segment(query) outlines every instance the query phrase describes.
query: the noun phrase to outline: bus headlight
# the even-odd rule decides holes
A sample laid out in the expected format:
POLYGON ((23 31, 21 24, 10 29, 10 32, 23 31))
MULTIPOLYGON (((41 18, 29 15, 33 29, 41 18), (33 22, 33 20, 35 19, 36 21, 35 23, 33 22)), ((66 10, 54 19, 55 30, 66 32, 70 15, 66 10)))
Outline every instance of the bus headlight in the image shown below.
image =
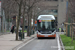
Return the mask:
POLYGON ((52 35, 56 34, 56 32, 55 30, 52 34, 52 35))
POLYGON ((36 34, 40 35, 42 33, 39 32, 36 34))
POLYGON ((53 31, 52 35, 56 34, 54 33, 53 31))

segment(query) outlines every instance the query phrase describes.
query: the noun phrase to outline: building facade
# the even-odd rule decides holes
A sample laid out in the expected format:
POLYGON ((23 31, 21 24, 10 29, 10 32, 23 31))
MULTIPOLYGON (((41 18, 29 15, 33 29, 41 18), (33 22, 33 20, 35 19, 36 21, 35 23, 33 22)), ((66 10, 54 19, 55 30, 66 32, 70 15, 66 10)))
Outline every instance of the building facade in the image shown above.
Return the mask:
POLYGON ((66 6, 66 2, 68 1, 64 0, 42 0, 37 4, 39 9, 41 10, 39 11, 43 11, 39 14, 49 14, 50 16, 50 14, 55 16, 57 24, 57 28, 62 28, 63 26, 64 21, 65 23, 66 15, 66 8, 67 10, 66 6))

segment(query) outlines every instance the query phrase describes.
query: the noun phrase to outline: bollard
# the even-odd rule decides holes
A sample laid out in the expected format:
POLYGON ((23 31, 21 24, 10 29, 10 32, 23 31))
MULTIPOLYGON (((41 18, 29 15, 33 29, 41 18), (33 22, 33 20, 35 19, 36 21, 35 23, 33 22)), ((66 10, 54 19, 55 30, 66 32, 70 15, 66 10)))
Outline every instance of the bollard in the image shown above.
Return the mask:
POLYGON ((33 29, 32 31, 32 36, 33 34, 33 29))
POLYGON ((25 39, 24 34, 23 32, 23 36, 22 39, 25 39))
POLYGON ((34 35, 34 31, 33 29, 33 33, 34 35))
POLYGON ((22 40, 22 34, 20 29, 19 34, 19 39, 22 40))

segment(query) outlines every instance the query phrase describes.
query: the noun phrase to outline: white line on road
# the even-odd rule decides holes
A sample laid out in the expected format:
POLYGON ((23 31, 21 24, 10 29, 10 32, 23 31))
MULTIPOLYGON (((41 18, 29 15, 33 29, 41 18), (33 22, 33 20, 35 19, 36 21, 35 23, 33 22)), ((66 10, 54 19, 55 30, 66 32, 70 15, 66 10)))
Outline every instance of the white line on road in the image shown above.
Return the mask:
POLYGON ((16 49, 18 50, 29 43, 30 42, 34 40, 36 38, 32 38, 34 39, 30 40, 23 45, 16 49))
POLYGON ((58 48, 58 50, 61 50, 60 46, 61 47, 60 45, 59 38, 58 34, 56 34, 57 38, 58 48))

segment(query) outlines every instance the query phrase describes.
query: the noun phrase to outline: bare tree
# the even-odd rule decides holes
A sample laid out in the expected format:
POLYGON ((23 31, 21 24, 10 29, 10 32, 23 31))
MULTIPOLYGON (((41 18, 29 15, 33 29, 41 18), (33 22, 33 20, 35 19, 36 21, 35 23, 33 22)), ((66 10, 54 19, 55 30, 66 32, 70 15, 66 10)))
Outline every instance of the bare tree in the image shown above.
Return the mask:
POLYGON ((75 0, 69 0, 68 9, 67 18, 66 18, 68 23, 70 17, 71 22, 70 20, 71 24, 71 32, 72 42, 73 44, 73 39, 75 35, 74 33, 75 27, 74 25, 75 21, 74 22, 75 18, 75 9, 74 11, 75 7, 75 0))
MULTIPOLYGON (((11 16, 10 18, 11 10, 11 0, 7 1, 9 0, 4 0, 6 1, 2 0, 2 10, 6 11, 5 12, 5 17, 8 23, 8 25, 7 29, 9 30, 9 26, 10 24, 9 25, 10 20, 11 16), (7 2, 6 4, 4 3, 7 2)), ((3 25, 2 24, 2 26, 3 26, 3 25)))
POLYGON ((23 20, 22 31, 22 39, 23 37, 25 25, 25 18, 26 10, 25 12, 26 8, 26 0, 23 0, 23 20))
POLYGON ((27 32, 27 36, 30 36, 31 30, 31 20, 32 10, 34 6, 38 1, 39 3, 39 0, 27 0, 27 5, 28 9, 27 9, 28 21, 28 27, 27 32))
MULTIPOLYGON (((31 24, 32 12, 33 8, 36 4, 38 1, 41 1, 39 0, 11 0, 9 1, 10 0, 5 0, 3 4, 8 1, 7 5, 6 3, 3 8, 4 8, 6 16, 7 16, 6 19, 8 16, 8 19, 11 18, 10 16, 14 15, 13 14, 17 15, 17 16, 16 22, 17 21, 16 25, 17 23, 16 28, 17 28, 16 33, 17 31, 16 36, 16 40, 18 40, 18 33, 19 27, 20 17, 23 16, 23 24, 22 33, 24 33, 24 27, 25 21, 24 23, 25 18, 25 14, 27 14, 28 18, 28 28, 27 35, 30 36, 29 29, 31 33, 31 24), (12 6, 12 7, 11 8, 11 6, 12 6), (23 10, 23 11, 22 12, 22 10, 23 10)), ((8 20, 8 21, 9 21, 10 20, 8 20)))
POLYGON ((18 5, 19 10, 18 13, 17 22, 16 29, 17 27, 16 34, 16 40, 18 40, 18 36, 19 32, 18 34, 19 26, 19 24, 21 15, 21 11, 23 0, 15 0, 15 1, 18 5))

